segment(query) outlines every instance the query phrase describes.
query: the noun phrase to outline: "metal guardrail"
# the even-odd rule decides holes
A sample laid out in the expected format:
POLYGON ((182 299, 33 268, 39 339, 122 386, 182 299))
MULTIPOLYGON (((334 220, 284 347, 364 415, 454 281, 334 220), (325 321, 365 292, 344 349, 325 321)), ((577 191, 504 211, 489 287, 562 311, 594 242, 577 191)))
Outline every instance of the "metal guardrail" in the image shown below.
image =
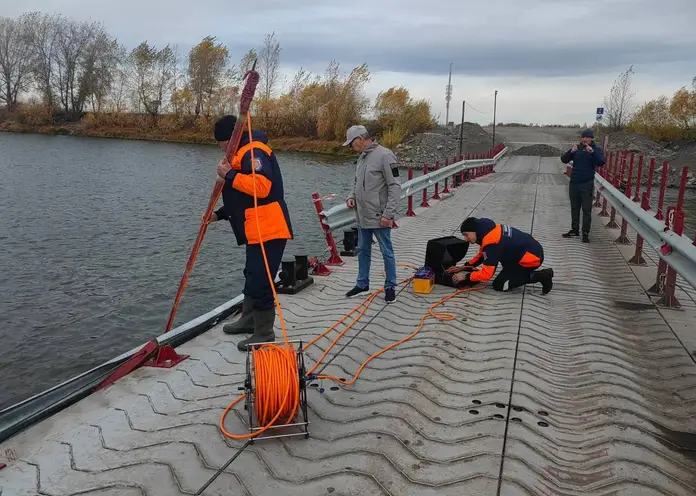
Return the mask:
POLYGON ((644 210, 640 205, 613 186, 608 180, 596 173, 595 182, 602 195, 616 211, 618 215, 632 227, 657 253, 661 260, 674 269, 683 279, 696 288, 696 247, 689 238, 668 228, 671 226, 674 230, 676 210, 671 210, 671 219, 667 218, 667 225, 662 221, 658 219, 649 211, 644 210))
MULTIPOLYGON (((78 375, 51 388, 4 409, 0 410, 0 443, 29 426, 46 418, 71 405, 92 393, 99 384, 117 370, 123 363, 145 348, 146 344, 142 344, 100 365, 78 375)), ((158 345, 169 345, 173 347, 179 346, 211 328, 241 308, 244 296, 239 295, 208 312, 156 338, 158 345)))
MULTIPOLYGON (((498 154, 491 158, 471 160, 463 160, 412 179, 405 182, 401 185, 401 194, 400 199, 404 199, 454 175, 463 171, 473 169, 484 166, 495 165, 507 152, 509 148, 505 147, 498 154)), ((326 210, 319 212, 322 223, 326 225, 332 231, 355 224, 356 220, 354 210, 349 208, 345 203, 334 206, 326 210)))

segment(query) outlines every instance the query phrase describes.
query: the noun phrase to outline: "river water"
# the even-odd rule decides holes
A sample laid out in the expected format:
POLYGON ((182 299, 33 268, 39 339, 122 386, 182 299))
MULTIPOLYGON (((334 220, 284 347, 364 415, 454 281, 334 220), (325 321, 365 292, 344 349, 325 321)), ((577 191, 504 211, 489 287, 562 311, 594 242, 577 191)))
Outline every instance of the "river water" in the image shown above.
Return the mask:
MULTIPOLYGON (((0 133, 0 409, 30 396, 97 365, 162 333, 212 186, 220 151, 210 146, 0 133)), ((354 166, 349 159, 307 154, 278 153, 296 239, 289 243, 285 254, 325 255, 325 242, 311 199, 311 192, 338 195, 328 206, 342 201, 352 182, 354 166)), ((178 311, 175 326, 198 316, 240 294, 243 282, 244 247, 237 247, 228 223, 221 222, 210 226, 178 311)), ((689 192, 684 206, 692 222, 696 219, 696 194, 689 192)), ((674 204, 675 190, 669 191, 667 204, 674 204)))
MULTIPOLYGON (((0 133, 0 368, 1 372, 0 409, 41 391, 101 363, 162 333, 210 194, 221 152, 212 146, 0 133)), ((352 182, 354 166, 345 158, 279 152, 288 203, 296 239, 288 243, 286 254, 324 255, 325 242, 311 198, 312 191, 344 198, 352 182)), ((243 283, 244 248, 236 246, 229 223, 221 222, 210 225, 178 311, 175 325, 181 324, 240 294, 243 283)))

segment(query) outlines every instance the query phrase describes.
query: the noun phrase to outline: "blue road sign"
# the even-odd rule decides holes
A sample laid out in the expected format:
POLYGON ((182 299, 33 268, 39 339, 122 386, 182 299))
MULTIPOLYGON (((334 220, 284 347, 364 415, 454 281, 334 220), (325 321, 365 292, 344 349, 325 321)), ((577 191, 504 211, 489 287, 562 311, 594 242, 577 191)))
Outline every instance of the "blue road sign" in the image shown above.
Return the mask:
POLYGON ((596 109, 598 110, 596 111, 597 115, 603 115, 604 111, 604 108, 600 107, 596 109))

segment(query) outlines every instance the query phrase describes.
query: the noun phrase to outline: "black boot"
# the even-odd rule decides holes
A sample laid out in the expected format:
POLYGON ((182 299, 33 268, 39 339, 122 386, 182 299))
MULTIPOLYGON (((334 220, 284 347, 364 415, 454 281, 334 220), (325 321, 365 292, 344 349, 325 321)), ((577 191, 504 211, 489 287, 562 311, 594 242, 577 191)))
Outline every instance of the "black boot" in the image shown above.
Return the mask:
POLYGON ((254 328, 253 335, 246 339, 238 343, 238 351, 247 351, 247 344, 263 343, 275 341, 275 335, 273 329, 275 318, 275 307, 265 310, 253 309, 254 328))
POLYGON ((232 323, 225 324, 223 327, 223 332, 227 334, 242 334, 255 332, 254 331, 253 306, 251 297, 245 297, 243 303, 241 316, 238 320, 232 323))
POLYGON ((536 270, 532 275, 530 283, 534 283, 539 282, 542 286, 542 294, 548 294, 551 290, 553 286, 553 279, 554 273, 552 268, 536 270))
POLYGON ((567 238, 576 237, 580 236, 580 234, 578 230, 571 229, 571 230, 563 234, 562 233, 562 237, 567 238))

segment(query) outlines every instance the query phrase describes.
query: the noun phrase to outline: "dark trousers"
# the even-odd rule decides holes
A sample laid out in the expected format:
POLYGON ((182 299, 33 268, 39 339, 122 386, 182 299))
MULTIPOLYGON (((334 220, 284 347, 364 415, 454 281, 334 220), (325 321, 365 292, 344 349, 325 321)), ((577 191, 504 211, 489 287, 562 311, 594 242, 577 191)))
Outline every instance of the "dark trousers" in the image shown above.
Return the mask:
POLYGON ((591 225, 591 218, 593 198, 594 188, 594 180, 582 183, 569 183, 569 193, 571 208, 571 229, 578 232, 580 231, 579 216, 582 208, 583 216, 582 233, 589 234, 591 225))
MULTIPOLYGON (((267 273, 262 251, 259 244, 246 245, 246 264, 243 272, 245 277, 244 295, 253 298, 253 308, 259 310, 265 310, 274 308, 275 304, 267 273)), ((277 239, 264 242, 264 247, 272 277, 275 278, 279 269, 283 256, 287 240, 283 239, 277 239)))
POLYGON ((496 277, 493 282, 493 288, 497 291, 503 291, 505 282, 508 281, 508 286, 507 290, 511 290, 518 287, 525 285, 531 282, 531 277, 532 275, 538 267, 532 268, 522 267, 518 265, 514 265, 510 266, 504 266, 501 271, 496 277))

